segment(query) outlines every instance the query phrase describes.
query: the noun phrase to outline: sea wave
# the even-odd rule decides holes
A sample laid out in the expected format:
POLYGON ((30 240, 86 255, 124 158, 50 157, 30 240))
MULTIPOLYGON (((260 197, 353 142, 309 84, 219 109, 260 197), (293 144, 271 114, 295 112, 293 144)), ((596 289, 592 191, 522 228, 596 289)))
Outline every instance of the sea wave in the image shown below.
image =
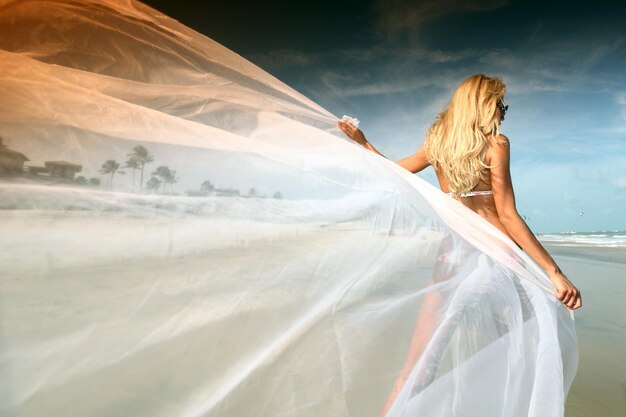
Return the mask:
POLYGON ((561 246, 586 246, 614 248, 626 248, 626 232, 622 231, 606 232, 597 232, 574 232, 556 233, 542 234, 538 235, 538 239, 543 242, 561 246))

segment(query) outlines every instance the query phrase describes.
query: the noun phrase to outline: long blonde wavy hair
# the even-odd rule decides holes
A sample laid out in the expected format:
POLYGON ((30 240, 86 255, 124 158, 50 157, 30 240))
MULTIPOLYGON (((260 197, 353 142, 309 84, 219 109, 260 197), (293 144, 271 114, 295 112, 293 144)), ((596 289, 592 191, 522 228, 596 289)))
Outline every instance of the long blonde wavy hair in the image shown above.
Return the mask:
POLYGON ((485 174, 489 167, 485 162, 488 138, 492 136, 497 137, 499 133, 499 119, 496 110, 496 103, 503 98, 506 90, 506 86, 499 77, 492 77, 481 74, 475 74, 466 79, 456 90, 451 101, 439 115, 429 130, 426 136, 425 146, 426 156, 431 164, 436 168, 440 167, 449 185, 449 191, 456 195, 473 190, 480 180, 485 181, 485 174))

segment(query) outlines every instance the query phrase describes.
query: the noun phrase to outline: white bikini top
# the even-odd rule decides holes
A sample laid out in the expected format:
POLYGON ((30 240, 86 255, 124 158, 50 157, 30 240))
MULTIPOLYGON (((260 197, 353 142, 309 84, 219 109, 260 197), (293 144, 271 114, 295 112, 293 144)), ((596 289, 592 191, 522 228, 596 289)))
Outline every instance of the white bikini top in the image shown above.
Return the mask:
MULTIPOLYGON (((489 195, 493 194, 492 190, 486 190, 482 191, 472 191, 464 193, 460 193, 457 197, 467 197, 478 196, 489 195)), ((447 194, 454 197, 454 193, 450 192, 447 194)))

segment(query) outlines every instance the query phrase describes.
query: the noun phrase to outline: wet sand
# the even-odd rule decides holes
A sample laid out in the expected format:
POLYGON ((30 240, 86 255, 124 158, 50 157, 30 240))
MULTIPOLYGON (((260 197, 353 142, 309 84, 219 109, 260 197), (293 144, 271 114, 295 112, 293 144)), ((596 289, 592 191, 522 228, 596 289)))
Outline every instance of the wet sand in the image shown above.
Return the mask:
POLYGON ((626 315, 624 311, 624 300, 626 300, 626 248, 606 248, 550 247, 546 245, 563 271, 579 289, 583 298, 583 306, 575 312, 575 322, 579 342, 580 358, 578 372, 570 390, 566 405, 565 417, 588 417, 592 416, 613 417, 624 417, 626 413, 626 363, 623 356, 626 351, 626 315), (601 261, 596 259, 613 259, 613 262, 601 261))
MULTIPOLYGON (((207 228, 213 230, 209 221, 167 220, 140 221, 116 216, 94 218, 88 213, 73 213, 71 220, 59 213, 5 213, 2 224, 5 239, 0 238, 3 256, 4 279, 0 284, 11 298, 4 300, 3 314, 6 320, 16 313, 12 323, 26 322, 40 326, 26 333, 43 336, 54 328, 52 316, 42 315, 40 320, 23 316, 24 312, 7 308, 10 304, 23 305, 42 304, 36 310, 41 313, 59 303, 70 303, 68 310, 73 312, 88 311, 97 300, 67 297, 68 285, 59 285, 67 275, 82 277, 71 291, 81 290, 96 284, 102 293, 110 293, 108 309, 114 308, 124 318, 123 301, 137 293, 163 292, 164 297, 172 292, 166 284, 183 261, 189 274, 184 284, 190 289, 190 300, 196 300, 199 318, 211 294, 203 294, 200 284, 202 276, 217 262, 226 261, 233 251, 225 251, 218 257, 207 259, 201 254, 223 247, 224 239, 233 239, 233 246, 257 247, 259 242, 237 240, 234 230, 221 230, 219 236, 206 234, 207 228), (80 234, 87 228, 99 231, 97 241, 91 239, 77 240, 71 237, 80 234), (47 287, 45 300, 34 300, 28 286, 47 287), (119 234, 110 228, 110 222, 123 226, 124 244, 120 245, 119 234), (18 277, 31 279, 20 282, 19 292, 16 286, 18 277), (49 256, 37 256, 45 246, 49 256), (49 226, 54 224, 58 233, 54 234, 49 226)), ((626 347, 626 323, 623 302, 626 298, 626 250, 617 248, 562 247, 546 245, 568 277, 577 285, 583 295, 584 305, 575 314, 580 353, 579 369, 566 402, 565 417, 623 417, 626 413, 626 363, 623 358, 626 347)), ((313 248, 322 246, 341 238, 342 234, 317 233, 315 228, 301 228, 289 236, 313 248)), ((293 244, 286 240, 282 250, 269 256, 259 256, 265 263, 263 268, 282 267, 292 258, 293 244)), ((167 305, 153 320, 166 322, 176 315, 180 305, 167 305)), ((180 355, 201 355, 204 347, 188 343, 181 339, 180 355)), ((4 328, 4 337, 15 336, 5 340, 18 340, 18 335, 26 332, 22 325, 13 329, 4 328)), ((46 398, 46 407, 53 407, 61 398, 46 398)), ((89 387, 81 387, 81 392, 97 396, 89 387)), ((57 320, 58 325, 72 325, 72 320, 57 320)), ((147 383, 142 375, 137 373, 137 384, 147 383)), ((191 368, 188 375, 200 373, 199 369, 191 368)), ((274 224, 273 233, 285 233, 274 224)), ((256 249, 272 249, 262 244, 256 249)), ((111 320, 103 314, 102 321, 111 320)), ((81 409, 76 409, 76 415, 81 415, 81 409)), ((285 295, 277 294, 277 301, 285 295)))

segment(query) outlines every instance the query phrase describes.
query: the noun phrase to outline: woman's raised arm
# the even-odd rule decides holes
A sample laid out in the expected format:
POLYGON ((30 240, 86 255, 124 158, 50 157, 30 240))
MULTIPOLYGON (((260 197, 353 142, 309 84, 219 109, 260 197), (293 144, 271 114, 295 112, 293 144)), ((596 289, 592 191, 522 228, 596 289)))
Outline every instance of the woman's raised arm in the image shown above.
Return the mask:
MULTIPOLYGON (((350 123, 339 120, 338 122, 338 126, 348 138, 361 145, 367 149, 380 155, 386 158, 383 154, 379 152, 376 148, 367 141, 362 131, 350 123)), ((417 173, 430 165, 426 157, 423 145, 414 154, 397 162, 402 167, 413 173, 417 173)))
POLYGON ((570 309, 575 309, 583 306, 579 290, 567 279, 548 252, 540 243, 517 211, 510 172, 510 144, 508 138, 501 134, 495 143, 490 146, 488 153, 488 162, 490 166, 491 185, 497 212, 501 223, 513 239, 546 273, 554 285, 557 298, 570 309))

